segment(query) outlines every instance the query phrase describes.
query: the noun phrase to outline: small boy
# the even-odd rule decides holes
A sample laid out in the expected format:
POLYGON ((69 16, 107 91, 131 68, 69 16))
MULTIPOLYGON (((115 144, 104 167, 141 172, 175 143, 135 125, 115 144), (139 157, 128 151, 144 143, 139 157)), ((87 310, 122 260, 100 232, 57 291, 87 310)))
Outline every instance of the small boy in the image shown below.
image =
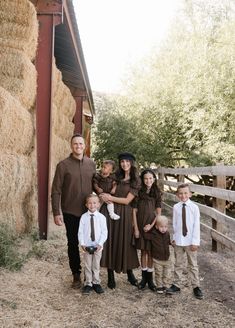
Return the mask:
POLYGON ((78 233, 78 237, 80 245, 84 252, 84 264, 85 280, 85 284, 82 290, 83 294, 88 294, 94 289, 96 293, 100 294, 104 292, 100 284, 99 271, 100 273, 100 262, 102 254, 103 245, 107 238, 107 232, 106 217, 98 211, 100 204, 99 197, 94 194, 90 194, 86 199, 86 206, 89 210, 81 216, 78 233))
MULTIPOLYGON (((115 176, 113 173, 115 162, 111 160, 104 160, 102 166, 101 171, 94 176, 93 181, 93 186, 95 191, 98 195, 102 193, 109 193, 112 195, 115 193, 116 189, 116 185, 115 176)), ((112 203, 107 203, 107 208, 110 218, 114 220, 119 220, 120 216, 114 213, 114 204, 112 203)))
POLYGON ((177 189, 177 195, 180 201, 173 206, 173 239, 172 244, 174 247, 175 258, 174 279, 174 284, 165 292, 168 294, 174 294, 180 291, 180 284, 182 279, 182 275, 184 267, 185 259, 184 255, 186 253, 188 264, 188 272, 193 289, 194 296, 199 299, 203 299, 203 294, 200 288, 198 264, 197 263, 197 250, 200 244, 200 214, 198 206, 190 200, 191 194, 190 189, 188 184, 180 184, 177 189))
POLYGON ((172 264, 170 260, 169 261, 170 253, 169 246, 171 245, 170 238, 170 234, 168 230, 168 218, 165 216, 158 216, 157 218, 155 227, 152 231, 152 238, 151 242, 152 246, 152 255, 154 263, 155 271, 155 278, 157 286, 156 291, 159 294, 163 294, 169 286, 169 282, 171 277, 171 268, 172 264))

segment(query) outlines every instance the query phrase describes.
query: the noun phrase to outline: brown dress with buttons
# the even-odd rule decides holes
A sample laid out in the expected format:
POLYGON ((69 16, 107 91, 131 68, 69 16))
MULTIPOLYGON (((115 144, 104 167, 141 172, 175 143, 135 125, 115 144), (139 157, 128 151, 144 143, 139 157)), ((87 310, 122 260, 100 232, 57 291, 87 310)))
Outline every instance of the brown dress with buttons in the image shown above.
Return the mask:
MULTIPOLYGON (((106 216, 107 220, 108 234, 108 238, 104 246, 101 262, 101 266, 106 268, 111 269, 118 273, 122 272, 125 273, 130 269, 134 269, 139 267, 139 262, 136 248, 132 244, 133 229, 132 220, 132 208, 131 204, 126 205, 114 203, 115 207, 115 213, 120 216, 120 220, 114 220, 110 219, 107 209, 106 204, 103 204, 100 210, 100 212, 106 216)), ((127 197, 129 192, 137 197, 140 186, 140 180, 137 181, 134 186, 131 186, 129 180, 122 180, 117 182, 117 186, 116 191, 114 196, 123 198, 127 197)))

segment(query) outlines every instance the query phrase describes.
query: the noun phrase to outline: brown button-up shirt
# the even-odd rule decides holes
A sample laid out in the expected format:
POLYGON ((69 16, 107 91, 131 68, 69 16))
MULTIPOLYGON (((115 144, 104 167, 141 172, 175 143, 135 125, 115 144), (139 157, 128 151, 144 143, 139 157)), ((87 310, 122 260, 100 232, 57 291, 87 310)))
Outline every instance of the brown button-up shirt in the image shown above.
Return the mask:
POLYGON ((161 233, 159 230, 154 227, 152 231, 151 232, 152 238, 151 243, 152 241, 152 247, 151 254, 152 252, 152 257, 157 260, 166 261, 169 259, 170 253, 169 247, 171 243, 170 240, 170 235, 168 231, 164 232, 166 233, 161 233))
POLYGON ((66 213, 74 215, 79 217, 86 211, 85 202, 87 196, 92 193, 92 179, 96 172, 96 167, 94 161, 89 158, 84 156, 82 160, 77 159, 71 154, 68 158, 58 163, 52 185, 52 191, 51 195, 52 201, 52 206, 53 216, 58 215, 62 213, 66 213))

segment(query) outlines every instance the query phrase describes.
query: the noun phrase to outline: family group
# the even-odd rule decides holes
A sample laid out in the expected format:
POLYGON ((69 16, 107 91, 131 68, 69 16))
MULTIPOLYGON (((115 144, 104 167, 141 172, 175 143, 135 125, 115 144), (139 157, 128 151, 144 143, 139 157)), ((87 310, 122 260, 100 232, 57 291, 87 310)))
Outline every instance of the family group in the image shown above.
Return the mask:
POLYGON ((100 171, 96 173, 96 166, 93 160, 84 155, 85 143, 82 135, 76 134, 71 137, 71 153, 69 157, 58 163, 52 185, 52 207, 55 224, 60 226, 65 225, 68 244, 68 253, 69 263, 73 276, 72 287, 77 288, 81 287, 81 264, 79 248, 79 243, 83 253, 85 281, 82 290, 82 294, 90 294, 93 290, 99 294, 105 292, 100 283, 100 266, 107 268, 107 286, 111 289, 116 289, 115 273, 126 273, 128 282, 140 289, 144 289, 146 285, 154 292, 172 295, 181 291, 182 275, 187 261, 188 276, 192 286, 194 296, 199 299, 204 298, 200 286, 197 259, 197 251, 200 244, 200 215, 198 206, 190 200, 191 195, 189 184, 178 185, 177 194, 179 201, 173 208, 173 235, 171 239, 168 229, 168 219, 161 214, 161 192, 158 187, 155 172, 150 168, 144 169, 139 176, 135 163, 135 156, 127 151, 118 155, 118 167, 114 174, 115 163, 111 160, 105 160, 100 171), (174 249, 174 278, 171 282, 171 268, 170 249, 172 245, 174 249), (141 282, 137 280, 132 270, 141 267, 141 282), (139 264, 138 251, 140 251, 141 259, 139 264), (155 272, 155 283, 153 277, 153 272, 155 272))

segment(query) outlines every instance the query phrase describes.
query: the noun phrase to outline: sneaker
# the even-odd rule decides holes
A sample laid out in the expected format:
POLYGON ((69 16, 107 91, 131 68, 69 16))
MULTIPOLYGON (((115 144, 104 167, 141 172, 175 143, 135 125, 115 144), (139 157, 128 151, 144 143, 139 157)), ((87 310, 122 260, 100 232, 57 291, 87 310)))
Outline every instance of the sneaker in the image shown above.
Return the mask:
POLYGON ((159 294, 163 294, 165 291, 165 287, 157 287, 156 289, 156 293, 159 294))
POLYGON ((166 289, 166 294, 172 295, 173 294, 180 292, 180 288, 176 286, 174 285, 175 284, 171 285, 171 287, 166 289))
POLYGON ((85 295, 89 295, 90 293, 93 289, 91 286, 87 285, 85 285, 82 290, 82 293, 85 295))
POLYGON ((104 291, 100 284, 93 284, 93 288, 94 290, 97 294, 101 294, 105 292, 104 291))
POLYGON ((203 299, 203 294, 200 288, 199 287, 195 287, 193 290, 194 296, 198 299, 203 299))
POLYGON ((81 287, 81 278, 79 273, 75 273, 77 274, 73 274, 73 277, 72 288, 75 288, 76 289, 81 287))

